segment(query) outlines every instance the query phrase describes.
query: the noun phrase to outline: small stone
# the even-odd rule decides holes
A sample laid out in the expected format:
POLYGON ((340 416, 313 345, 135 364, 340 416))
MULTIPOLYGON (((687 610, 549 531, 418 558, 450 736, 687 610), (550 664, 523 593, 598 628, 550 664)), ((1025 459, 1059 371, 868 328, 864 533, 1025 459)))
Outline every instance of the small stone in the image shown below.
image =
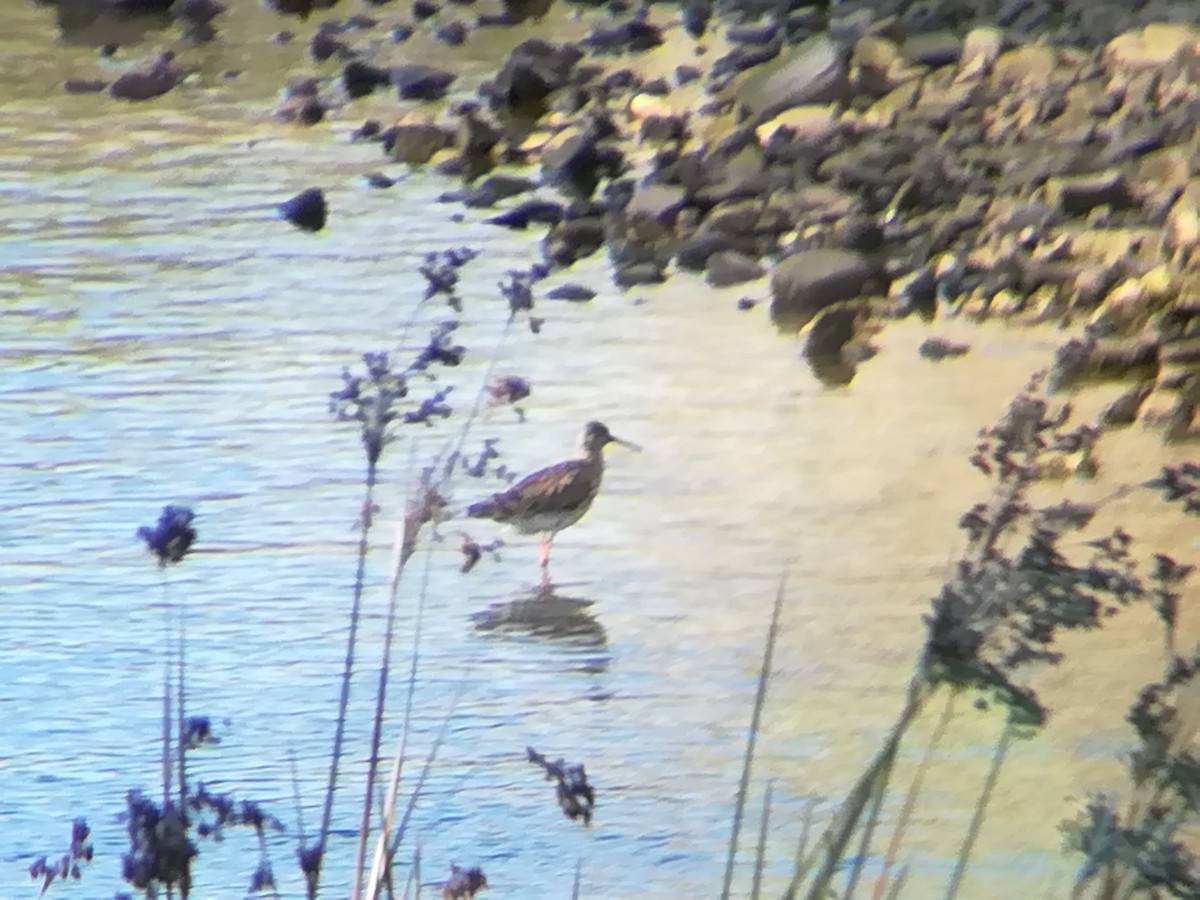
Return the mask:
POLYGON ((279 210, 282 216, 298 228, 313 232, 321 230, 325 227, 327 216, 327 206, 323 191, 317 188, 310 188, 281 204, 279 210))
POLYGON ((969 345, 965 343, 957 343, 944 338, 936 337, 929 337, 922 342, 918 349, 918 355, 923 358, 935 362, 964 355, 969 352, 969 345))

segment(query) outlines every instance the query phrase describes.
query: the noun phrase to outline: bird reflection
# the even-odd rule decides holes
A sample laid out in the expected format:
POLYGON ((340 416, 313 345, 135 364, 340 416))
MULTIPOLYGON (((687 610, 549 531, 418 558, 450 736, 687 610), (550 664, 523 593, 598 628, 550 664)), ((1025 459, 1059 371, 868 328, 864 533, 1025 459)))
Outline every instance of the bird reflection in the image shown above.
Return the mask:
POLYGON ((590 611, 595 601, 559 594, 553 584, 547 583, 530 590, 512 600, 496 603, 472 615, 476 629, 482 632, 515 633, 566 641, 576 645, 599 648, 606 647, 607 636, 603 627, 590 611))

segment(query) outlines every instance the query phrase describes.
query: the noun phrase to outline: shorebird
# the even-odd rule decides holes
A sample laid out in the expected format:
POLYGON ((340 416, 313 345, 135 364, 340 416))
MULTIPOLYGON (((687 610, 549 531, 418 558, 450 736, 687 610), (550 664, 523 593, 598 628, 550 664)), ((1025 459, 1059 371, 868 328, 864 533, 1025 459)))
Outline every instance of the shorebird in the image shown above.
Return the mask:
POLYGON ((615 437, 603 423, 591 420, 584 428, 580 438, 578 455, 574 458, 560 461, 530 474, 508 489, 469 506, 466 515, 475 518, 484 518, 513 526, 520 534, 540 534, 539 564, 543 572, 547 569, 553 540, 557 533, 575 524, 587 513, 600 489, 604 471, 603 448, 610 443, 617 443, 634 450, 641 450, 639 446, 615 437))

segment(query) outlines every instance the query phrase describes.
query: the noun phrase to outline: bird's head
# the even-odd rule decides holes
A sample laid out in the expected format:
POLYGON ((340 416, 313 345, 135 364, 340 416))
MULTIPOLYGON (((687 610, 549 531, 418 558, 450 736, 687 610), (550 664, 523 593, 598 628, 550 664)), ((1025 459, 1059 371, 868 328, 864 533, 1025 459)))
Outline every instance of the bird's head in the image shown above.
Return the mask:
POLYGON ((581 448, 587 456, 598 453, 608 444, 615 443, 636 451, 642 449, 637 445, 621 439, 612 434, 606 425, 598 421, 590 421, 585 427, 581 437, 581 448))

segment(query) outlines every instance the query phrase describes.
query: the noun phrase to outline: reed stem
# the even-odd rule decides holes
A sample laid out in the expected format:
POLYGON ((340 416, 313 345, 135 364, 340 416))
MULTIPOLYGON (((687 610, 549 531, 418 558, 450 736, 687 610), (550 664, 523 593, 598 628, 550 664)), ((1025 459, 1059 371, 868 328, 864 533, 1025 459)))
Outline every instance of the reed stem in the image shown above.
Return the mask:
POLYGON ((957 895, 967 868, 972 851, 983 822, 987 806, 998 779, 1000 771, 1015 732, 1011 719, 1006 719, 1005 727, 997 744, 984 786, 976 803, 972 818, 945 895, 945 900, 953 900, 957 895))
POLYGON ((882 870, 876 882, 871 900, 882 900, 889 875, 893 866, 921 789, 935 750, 940 743, 953 716, 954 704, 959 692, 952 690, 948 695, 946 703, 924 752, 906 796, 884 859, 882 870))
POLYGON ((761 817, 751 891, 751 900, 756 900, 760 897, 763 873, 765 867, 766 847, 768 837, 774 779, 770 779, 766 786, 761 817))
POLYGON ((721 896, 723 900, 728 900, 731 890, 740 833, 748 791, 754 752, 770 675, 773 654, 778 632, 780 616, 785 592, 786 575, 780 579, 774 604, 755 696, 749 732, 738 789, 721 896))
POLYGON ((353 669, 355 648, 360 615, 372 517, 370 513, 373 505, 377 473, 375 460, 369 456, 367 464, 363 519, 359 547, 348 638, 342 678, 329 774, 318 838, 317 856, 318 868, 309 881, 308 895, 311 900, 317 895, 320 878, 320 868, 326 849, 332 822, 333 803, 337 785, 337 776, 343 750, 345 727, 353 669))

